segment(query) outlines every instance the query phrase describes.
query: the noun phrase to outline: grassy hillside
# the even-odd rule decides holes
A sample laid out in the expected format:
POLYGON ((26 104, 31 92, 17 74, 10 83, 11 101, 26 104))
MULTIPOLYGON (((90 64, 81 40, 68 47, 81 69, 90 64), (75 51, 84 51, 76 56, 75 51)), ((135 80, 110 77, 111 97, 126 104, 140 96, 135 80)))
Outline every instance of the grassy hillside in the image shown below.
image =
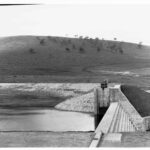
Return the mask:
MULTIPOLYGON (((150 68, 150 46, 137 45, 139 44, 123 42, 84 38, 69 38, 63 37, 41 36, 16 36, 10 37, 0 38, 0 82, 99 82, 106 78, 110 79, 112 82, 116 82, 131 83, 131 79, 135 83, 139 82, 139 84, 143 83, 143 78, 141 80, 134 77, 121 75, 105 72, 105 71, 109 70, 116 71, 128 71, 134 69, 146 68, 150 68), (104 71, 103 73, 98 71, 104 71)), ((147 85, 147 78, 145 82, 147 85)))
POLYGON ((53 37, 47 36, 49 37, 21 36, 17 36, 15 37, 8 37, 0 39, 0 74, 13 75, 47 75, 59 72, 59 73, 76 72, 81 71, 88 67, 110 65, 114 65, 118 64, 120 65, 134 63, 141 61, 142 59, 146 60, 150 55, 150 51, 148 47, 144 46, 140 49, 137 44, 133 44, 129 43, 113 41, 107 41, 96 39, 67 38, 59 37, 53 37))

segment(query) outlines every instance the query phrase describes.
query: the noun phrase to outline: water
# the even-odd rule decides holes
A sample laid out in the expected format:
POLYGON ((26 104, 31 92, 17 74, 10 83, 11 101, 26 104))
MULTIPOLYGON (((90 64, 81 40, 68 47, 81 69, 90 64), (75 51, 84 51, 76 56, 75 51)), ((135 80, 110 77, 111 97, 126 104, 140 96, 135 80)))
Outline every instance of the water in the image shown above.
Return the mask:
POLYGON ((60 132, 67 131, 94 131, 94 116, 91 115, 86 113, 72 112, 66 111, 62 111, 51 109, 33 109, 35 110, 27 109, 0 109, 0 131, 53 131, 57 132, 62 131, 60 132))

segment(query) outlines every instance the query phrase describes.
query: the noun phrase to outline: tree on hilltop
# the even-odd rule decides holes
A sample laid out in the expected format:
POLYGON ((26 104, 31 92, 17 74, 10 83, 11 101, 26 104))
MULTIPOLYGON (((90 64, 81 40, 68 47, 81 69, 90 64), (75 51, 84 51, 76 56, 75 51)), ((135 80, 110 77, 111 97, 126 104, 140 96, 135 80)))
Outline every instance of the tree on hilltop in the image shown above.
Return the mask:
POLYGON ((137 46, 138 46, 139 50, 140 49, 142 48, 142 42, 139 42, 137 46))

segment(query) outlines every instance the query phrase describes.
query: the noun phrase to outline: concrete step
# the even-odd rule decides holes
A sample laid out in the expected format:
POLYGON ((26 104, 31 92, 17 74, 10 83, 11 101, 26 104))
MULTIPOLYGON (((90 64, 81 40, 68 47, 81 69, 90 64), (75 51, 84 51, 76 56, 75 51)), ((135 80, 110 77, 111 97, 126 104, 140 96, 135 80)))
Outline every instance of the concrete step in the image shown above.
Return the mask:
POLYGON ((130 118, 128 118, 129 122, 128 120, 128 132, 130 132, 130 118))
POLYGON ((122 132, 125 132, 126 130, 127 118, 127 116, 125 112, 124 113, 124 120, 123 127, 124 125, 122 132))
POLYGON ((121 130, 120 132, 124 132, 125 130, 125 122, 126 124, 125 119, 126 115, 123 109, 122 117, 121 130))
POLYGON ((127 113, 124 111, 124 118, 123 123, 122 132, 127 132, 128 124, 129 121, 127 113))
POLYGON ((129 118, 128 114, 126 113, 122 107, 122 106, 119 105, 119 109, 118 107, 113 121, 110 131, 111 132, 132 132, 136 131, 136 130, 129 118))
POLYGON ((125 131, 128 131, 128 125, 129 119, 127 114, 126 113, 125 125, 125 131))
POLYGON ((121 115, 120 119, 119 124, 118 132, 122 132, 123 121, 124 117, 124 113, 122 107, 121 109, 121 115))
POLYGON ((120 107, 119 104, 118 106, 115 113, 111 126, 110 130, 108 131, 112 133, 114 132, 115 124, 116 126, 116 121, 120 107))
POLYGON ((122 109, 120 108, 122 107, 119 107, 118 116, 117 114, 116 124, 114 130, 114 132, 118 132, 119 124, 121 116, 122 109))

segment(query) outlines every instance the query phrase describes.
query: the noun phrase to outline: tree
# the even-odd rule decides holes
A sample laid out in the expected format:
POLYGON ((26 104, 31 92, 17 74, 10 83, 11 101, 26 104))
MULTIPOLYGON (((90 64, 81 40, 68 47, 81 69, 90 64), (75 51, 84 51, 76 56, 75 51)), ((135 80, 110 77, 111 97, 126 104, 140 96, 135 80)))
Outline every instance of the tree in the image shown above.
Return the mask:
POLYGON ((36 37, 37 40, 41 40, 39 36, 36 37))
POLYGON ((79 39, 83 39, 83 36, 79 36, 79 39))
POLYGON ((40 42, 40 43, 43 47, 45 44, 45 39, 41 39, 40 42))
POLYGON ((47 36, 48 39, 51 40, 51 36, 47 36))
POLYGON ((142 47, 142 42, 139 42, 138 44, 138 48, 141 49, 142 47))
POLYGON ((83 47, 80 47, 79 50, 80 53, 85 53, 85 51, 83 47))
POLYGON ((94 41, 96 41, 93 43, 97 44, 99 42, 99 38, 97 36, 94 41))
POLYGON ((117 45, 114 43, 108 47, 110 48, 112 52, 116 52, 117 45))
POLYGON ((83 39, 89 39, 89 37, 87 36, 83 39))

